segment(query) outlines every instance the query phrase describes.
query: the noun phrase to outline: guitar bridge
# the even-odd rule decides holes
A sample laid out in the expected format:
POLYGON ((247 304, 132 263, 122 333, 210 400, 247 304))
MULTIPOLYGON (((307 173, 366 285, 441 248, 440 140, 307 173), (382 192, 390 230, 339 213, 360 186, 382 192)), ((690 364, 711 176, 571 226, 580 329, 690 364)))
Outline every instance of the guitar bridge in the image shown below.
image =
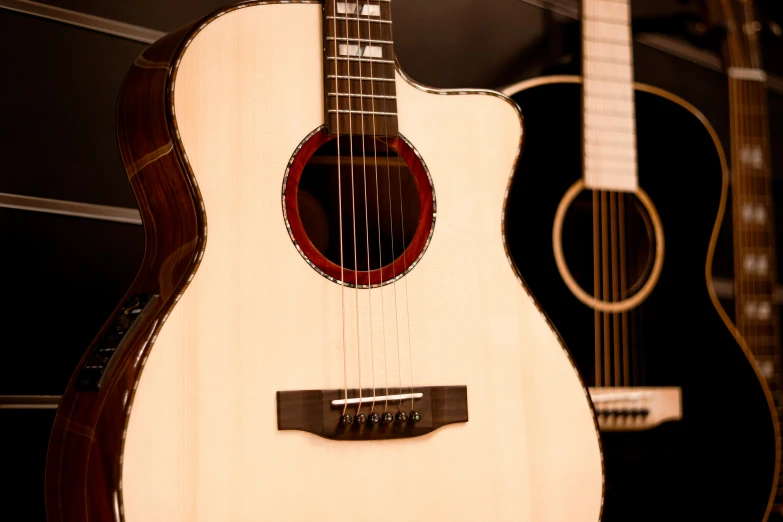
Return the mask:
POLYGON ((605 387, 600 388, 589 388, 595 411, 598 419, 599 429, 606 432, 619 431, 638 431, 647 430, 666 422, 676 421, 682 419, 682 392, 680 387, 605 387))
POLYGON ((332 440, 379 440, 417 437, 431 432, 447 424, 468 422, 467 386, 435 386, 400 390, 397 394, 377 394, 379 390, 363 389, 360 398, 359 389, 316 390, 277 391, 278 430, 301 430, 332 440))

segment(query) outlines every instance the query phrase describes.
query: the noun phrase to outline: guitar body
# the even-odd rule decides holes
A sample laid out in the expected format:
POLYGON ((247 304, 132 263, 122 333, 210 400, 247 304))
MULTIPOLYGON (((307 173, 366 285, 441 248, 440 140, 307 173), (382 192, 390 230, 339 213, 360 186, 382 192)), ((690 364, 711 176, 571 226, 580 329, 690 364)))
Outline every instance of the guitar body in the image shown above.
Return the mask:
MULTIPOLYGON (((636 385, 682 387, 682 419, 644 431, 602 432, 607 481, 604 521, 697 520, 763 520, 769 506, 776 460, 776 435, 768 392, 746 348, 710 290, 711 260, 718 227, 725 207, 727 186, 725 163, 713 132, 700 114, 679 99, 653 88, 637 85, 636 104, 639 185, 653 201, 663 226, 665 250, 661 275, 651 294, 631 315, 636 343, 636 385)), ((580 77, 551 77, 528 82, 512 97, 521 106, 526 125, 526 143, 510 195, 506 223, 510 250, 517 267, 563 337, 589 386, 596 386, 594 312, 573 296, 557 269, 553 252, 553 216, 566 191, 582 176, 580 145, 582 141, 581 81, 580 77)), ((592 285, 592 211, 575 209, 565 221, 563 249, 573 275, 589 293, 592 285)))
POLYGON ((116 512, 129 522, 370 520, 448 521, 597 521, 602 507, 603 472, 596 424, 587 393, 561 342, 509 264, 502 229, 505 193, 521 142, 521 120, 512 103, 491 92, 460 94, 426 89, 396 74, 399 132, 412 144, 429 173, 438 209, 432 236, 417 265, 393 286, 408 306, 411 371, 415 386, 466 386, 469 421, 447 425, 421 436, 388 440, 336 441, 304 431, 277 429, 283 418, 276 394, 282 391, 357 388, 356 373, 381 383, 381 372, 349 359, 345 384, 341 308, 352 330, 360 317, 372 317, 389 327, 394 301, 392 284, 371 290, 343 287, 314 270, 293 242, 283 215, 283 181, 297 148, 324 123, 322 4, 310 2, 254 2, 221 11, 147 49, 127 78, 119 108, 121 150, 144 218, 147 242, 144 266, 128 295, 157 294, 107 368, 99 391, 78 391, 76 378, 63 398, 50 445, 47 479, 49 521, 113 520, 116 512))

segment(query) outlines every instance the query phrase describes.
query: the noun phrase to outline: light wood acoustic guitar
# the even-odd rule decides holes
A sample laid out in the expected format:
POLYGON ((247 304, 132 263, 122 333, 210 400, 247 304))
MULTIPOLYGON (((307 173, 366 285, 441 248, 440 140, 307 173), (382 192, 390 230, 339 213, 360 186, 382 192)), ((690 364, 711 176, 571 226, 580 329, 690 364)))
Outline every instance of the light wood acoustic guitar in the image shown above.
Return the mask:
POLYGON ((81 362, 60 404, 49 448, 45 485, 49 522, 343 521, 349 519, 377 521, 597 522, 603 505, 603 471, 597 424, 589 396, 563 344, 508 260, 503 225, 506 193, 522 142, 522 119, 513 101, 492 91, 445 91, 425 87, 406 77, 394 59, 390 0, 245 2, 221 10, 156 42, 137 59, 121 91, 118 112, 120 150, 143 217, 147 247, 138 277, 81 362))
POLYGON ((606 472, 605 522, 728 520, 759 522, 769 515, 777 477, 780 446, 773 398, 755 358, 719 302, 712 287, 712 259, 727 200, 729 169, 715 130, 694 105, 660 88, 635 83, 630 0, 582 0, 581 76, 546 76, 503 89, 518 102, 525 118, 525 146, 509 197, 506 226, 512 258, 567 344, 587 382, 598 414, 606 472))

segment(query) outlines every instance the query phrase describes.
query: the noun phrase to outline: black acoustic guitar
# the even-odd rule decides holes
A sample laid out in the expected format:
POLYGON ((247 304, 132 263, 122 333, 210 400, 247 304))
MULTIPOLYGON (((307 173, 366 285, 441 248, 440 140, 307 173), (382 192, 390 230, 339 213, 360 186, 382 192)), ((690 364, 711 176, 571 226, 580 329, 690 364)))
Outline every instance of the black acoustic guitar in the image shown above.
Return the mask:
POLYGON ((604 522, 726 520, 752 522, 768 518, 777 481, 776 468, 780 451, 772 396, 748 348, 718 302, 711 285, 712 256, 727 202, 728 172, 725 155, 710 124, 697 109, 685 101, 658 88, 634 83, 629 0, 582 0, 582 76, 547 76, 506 88, 520 106, 526 123, 525 147, 510 191, 505 222, 512 259, 565 341, 590 388, 601 428, 607 478, 604 522))

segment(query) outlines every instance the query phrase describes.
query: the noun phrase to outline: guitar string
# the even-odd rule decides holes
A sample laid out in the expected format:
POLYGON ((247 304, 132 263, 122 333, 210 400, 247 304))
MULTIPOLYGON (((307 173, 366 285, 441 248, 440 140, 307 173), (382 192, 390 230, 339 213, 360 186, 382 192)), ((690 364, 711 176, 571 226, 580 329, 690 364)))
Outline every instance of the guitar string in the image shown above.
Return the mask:
MULTIPOLYGON (((392 138, 389 134, 388 116, 383 116, 383 120, 385 143, 385 150, 387 191, 389 204, 390 244, 391 254, 392 260, 391 264, 392 276, 392 290, 394 306, 395 339, 397 350, 397 361, 399 389, 399 393, 402 394, 401 360, 399 338, 399 326, 397 304, 397 278, 394 274, 394 267, 396 263, 396 255, 394 237, 394 223, 393 212, 394 206, 392 201, 391 178, 391 160, 390 149, 392 149, 392 138)), ((389 41, 393 41, 391 31, 391 24, 389 24, 389 41)), ((387 398, 384 413, 388 408, 388 400, 387 398)), ((391 23, 391 11, 388 18, 391 23)), ((389 2, 389 10, 392 3, 389 2)), ((393 82, 391 88, 394 89, 393 82)), ((385 88, 383 92, 388 92, 385 88)), ((391 82, 384 82, 384 84, 391 82)))
MULTIPOLYGON (((602 291, 604 302, 609 298, 609 240, 607 230, 606 232, 608 218, 607 214, 606 191, 602 189, 601 195, 601 266, 603 273, 603 291, 602 291)), ((602 327, 604 342, 604 380, 607 386, 612 386, 612 356, 609 332, 609 313, 603 312, 603 327, 602 327)))
MULTIPOLYGON (((619 299, 618 276, 618 246, 617 229, 619 226, 617 222, 617 205, 618 191, 612 191, 609 195, 610 212, 611 256, 612 288, 612 299, 615 303, 619 299)), ((620 385, 620 373, 621 369, 620 352, 620 337, 618 317, 618 313, 614 312, 611 316, 613 334, 614 352, 613 356, 614 358, 614 382, 615 386, 620 385)))
MULTIPOLYGON (((593 232, 593 245, 594 297, 599 301, 602 297, 602 281, 601 277, 602 269, 600 221, 601 210, 600 203, 600 190, 592 190, 593 232)), ((595 354, 595 373, 596 387, 605 386, 606 377, 603 371, 603 334, 602 330, 603 314, 600 310, 594 308, 594 332, 595 354)), ((583 0, 581 7, 583 11, 582 22, 583 39, 587 42, 587 27, 590 22, 592 11, 588 2, 583 0)), ((583 78, 587 78, 589 72, 588 67, 588 57, 583 49, 583 78)), ((583 83, 583 105, 586 95, 585 88, 583 83)), ((586 110, 583 106, 583 119, 586 118, 586 110)), ((583 137, 584 133, 584 121, 583 123, 583 137)), ((598 176, 602 175, 599 170, 598 176)))
MULTIPOLYGON (((412 344, 410 326, 409 297, 407 284, 408 280, 407 276, 403 275, 402 277, 405 290, 405 303, 407 335, 410 373, 410 393, 413 394, 414 383, 413 372, 412 344)), ((400 221, 402 248, 403 266, 403 270, 408 270, 407 259, 407 248, 405 232, 403 198, 402 187, 401 162, 397 162, 397 171, 398 185, 400 197, 400 221)), ((390 41, 393 41, 393 30, 391 24, 389 25, 390 41)), ((415 409, 414 399, 411 395, 411 411, 415 409)), ((400 398, 400 409, 402 406, 402 398, 400 398)), ((391 9, 391 0, 388 7, 391 9)))
MULTIPOLYGON (((594 279, 594 295, 596 299, 601 299, 601 272, 600 267, 601 261, 600 254, 599 201, 599 191, 593 190, 592 193, 593 206, 592 204, 593 222, 593 257, 594 279)), ((595 360, 596 387, 603 387, 602 368, 601 327, 601 313, 598 309, 594 309, 595 360)))
MULTIPOLYGON (((358 399, 356 415, 359 415, 362 405, 362 379, 360 321, 359 298, 359 281, 358 277, 359 271, 357 256, 356 223, 355 182, 355 167, 353 145, 353 134, 352 130, 353 118, 353 113, 350 108, 351 106, 351 66, 350 37, 348 13, 348 3, 344 2, 344 16, 346 32, 346 60, 348 93, 347 94, 348 101, 349 141, 351 184, 352 223, 353 233, 353 243, 354 265, 353 263, 356 324, 356 338, 358 365, 358 399)), ((359 82, 361 86, 361 70, 359 70, 359 82)), ((340 60, 335 59, 336 62, 340 60)))
MULTIPOLYGON (((346 339, 345 302, 344 249, 343 242, 342 197, 341 172, 340 122, 340 98, 338 66, 338 61, 336 58, 339 54, 339 50, 337 26, 337 1, 332 1, 333 9, 333 18, 335 69, 335 103, 337 158, 338 196, 339 238, 340 250, 340 275, 341 297, 342 340, 343 350, 344 396, 344 406, 342 415, 346 414, 348 406, 347 352, 346 339)), ((323 5, 327 13, 329 4, 323 5)))
MULTIPOLYGON (((750 157, 744 158, 741 153, 740 157, 745 173, 745 177, 751 189, 754 200, 758 197, 756 174, 754 171, 755 153, 757 147, 753 117, 749 110, 752 106, 753 88, 749 80, 740 80, 742 104, 741 116, 746 134, 746 141, 752 141, 751 146, 746 146, 750 157), (744 162, 747 158, 749 166, 744 162)), ((753 328, 752 335, 754 340, 752 347, 757 356, 760 355, 758 348, 764 332, 760 323, 761 317, 761 288, 760 279, 756 275, 760 255, 762 251, 756 240, 760 241, 759 232, 754 230, 749 236, 750 251, 752 256, 750 270, 746 270, 752 295, 755 303, 755 317, 752 323, 753 328)), ((746 32, 744 26, 742 33, 747 35, 748 43, 748 54, 750 54, 753 36, 752 28, 746 32)), ((750 25, 752 18, 748 16, 747 5, 746 3, 742 21, 750 25)), ((746 65, 750 67, 755 67, 752 57, 746 57, 750 59, 746 65)))
MULTIPOLYGON (((366 267, 368 279, 367 291, 370 334, 370 341, 372 376, 372 400, 370 408, 370 415, 374 412, 376 394, 375 379, 375 372, 372 297, 372 269, 370 261, 369 220, 368 216, 369 208, 367 193, 367 177, 365 121, 363 81, 359 79, 359 96, 360 116, 362 132, 361 137, 362 145, 363 179, 365 215, 365 240, 367 263, 366 267)), ((364 54, 361 35, 361 4, 356 0, 357 53, 359 57, 357 64, 360 78, 362 77, 362 58, 364 54)), ((372 62, 372 53, 370 53, 370 72, 369 77, 373 79, 372 62)), ((372 109, 372 121, 374 127, 374 99, 370 98, 372 109)), ((358 290, 358 265, 357 267, 357 292, 358 290)), ((353 106, 349 97, 349 107, 353 106)), ((350 62, 348 71, 350 76, 350 62)), ((359 373, 362 369, 360 364, 359 373)))
MULTIPOLYGON (((777 314, 773 312, 777 309, 774 300, 774 288, 777 281, 770 276, 774 260, 771 255, 772 251, 769 247, 775 243, 766 246, 762 244, 765 240, 769 242, 770 223, 774 223, 774 219, 767 219, 764 224, 764 228, 759 235, 758 240, 759 246, 757 250, 760 257, 762 250, 766 261, 766 270, 764 274, 760 273, 759 257, 756 258, 757 289, 758 295, 767 296, 769 309, 767 328, 776 323, 777 314), (762 280, 766 277, 767 284, 762 280)), ((765 90, 763 82, 755 82, 743 81, 749 92, 749 108, 756 111, 755 115, 750 111, 746 111, 751 123, 750 127, 755 135, 756 145, 759 151, 760 169, 765 171, 764 128, 763 115, 766 108, 764 101, 765 90)), ((761 64, 758 49, 757 34, 754 29, 747 31, 749 43, 750 67, 761 70, 761 64)), ((760 351, 766 356, 773 354, 768 352, 775 350, 766 344, 770 338, 774 341, 775 331, 770 332, 765 328, 764 333, 765 343, 758 343, 767 350, 760 351)), ((744 6, 745 12, 745 19, 749 24, 754 23, 753 6, 747 2, 744 6)), ((764 207, 768 209, 769 193, 768 177, 765 175, 759 178, 764 180, 764 207)), ((772 217, 772 213, 766 210, 765 215, 772 217)))
MULTIPOLYGON (((738 258, 735 264, 735 284, 737 290, 735 311, 737 315, 736 320, 742 335, 746 335, 751 332, 752 326, 745 313, 748 307, 747 297, 750 290, 747 286, 747 282, 742 276, 742 270, 743 260, 738 258)), ((746 200, 749 193, 747 189, 747 181, 743 175, 741 161, 741 147, 738 142, 732 150, 732 173, 733 189, 743 195, 741 199, 746 200)), ((743 207, 748 204, 750 218, 755 217, 754 205, 738 200, 738 204, 734 207, 738 211, 735 219, 741 220, 736 239, 738 243, 734 248, 740 251, 745 240, 745 217, 743 207)), ((742 102, 741 85, 739 79, 729 78, 730 94, 734 106, 739 107, 742 102)), ((738 61, 742 53, 735 47, 736 43, 730 37, 727 42, 730 63, 740 65, 738 61)), ((745 138, 741 120, 734 110, 730 116, 731 124, 741 141, 745 138)), ((723 8, 727 14, 731 14, 731 6, 724 0, 723 8)), ((731 19, 728 23, 737 31, 736 20, 731 19)))
MULTIPOLYGON (((626 236, 627 230, 626 223, 625 194, 620 194, 618 198, 618 212, 620 216, 619 223, 620 257, 620 298, 623 302, 627 297, 627 286, 628 282, 627 271, 627 253, 626 236)), ((628 344, 628 313, 624 310, 621 314, 622 348, 623 370, 623 386, 630 386, 630 366, 628 344)))
MULTIPOLYGON (((386 414, 388 407, 388 363, 386 343, 384 291, 383 278, 383 264, 380 217, 381 210, 380 203, 380 189, 378 172, 377 141, 376 131, 375 96, 374 83, 371 79, 370 84, 371 89, 373 133, 373 150, 375 170, 376 208, 378 243, 379 276, 379 288, 381 296, 381 330, 383 342, 384 365, 384 383, 385 389, 384 412, 386 414)), ((369 6, 367 12, 368 41, 373 42, 372 23, 370 17, 371 16, 369 6)), ((370 63, 370 77, 374 78, 372 61, 370 63)), ((375 403, 375 399, 373 399, 373 410, 375 403)), ((373 362, 373 374, 375 373, 373 362)), ((367 6, 371 5, 368 1, 367 6)))

